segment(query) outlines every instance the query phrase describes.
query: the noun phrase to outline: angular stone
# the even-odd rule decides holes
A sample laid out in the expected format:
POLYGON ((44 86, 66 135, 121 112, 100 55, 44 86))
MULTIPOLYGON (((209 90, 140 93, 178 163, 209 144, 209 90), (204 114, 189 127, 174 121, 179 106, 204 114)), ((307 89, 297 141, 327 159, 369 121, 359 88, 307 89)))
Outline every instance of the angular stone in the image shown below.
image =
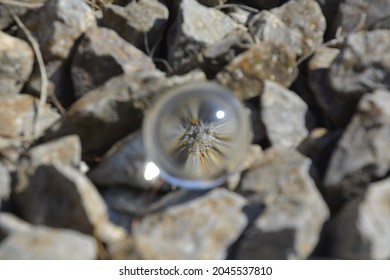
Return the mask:
POLYGON ((214 6, 222 5, 228 1, 226 0, 197 0, 200 4, 211 7, 214 6))
MULTIPOLYGON (((48 91, 49 95, 55 93, 63 104, 68 105, 73 101, 72 85, 69 69, 69 59, 71 55, 77 39, 90 27, 97 25, 93 11, 84 1, 74 0, 47 0, 44 6, 29 14, 23 22, 37 41, 40 47, 45 64, 49 82, 48 91)), ((41 75, 36 63, 27 88, 33 92, 40 93, 41 75)), ((23 32, 19 35, 24 37, 23 32)))
POLYGON ((25 41, 11 36, 1 31, 0 32, 0 96, 9 95, 14 95, 19 93, 25 83, 29 78, 32 71, 34 60, 34 55, 32 49, 25 41))
POLYGON ((357 110, 350 123, 344 132, 331 157, 323 184, 329 193, 335 193, 344 195, 348 195, 357 191, 359 187, 363 187, 372 180, 385 176, 390 169, 390 156, 388 152, 390 148, 390 142, 388 141, 390 133, 390 113, 388 109, 390 105, 390 92, 385 90, 379 90, 373 93, 365 95, 360 101, 357 110))
POLYGON ((365 29, 363 30, 384 29, 390 29, 390 20, 389 18, 390 2, 386 0, 345 0, 340 4, 339 11, 339 19, 336 23, 338 27, 339 25, 345 33, 349 33, 358 30, 365 29))
POLYGON ((204 195, 182 204, 172 205, 162 210, 144 217, 139 225, 134 230, 135 243, 137 250, 144 259, 222 259, 226 258, 229 246, 238 238, 247 224, 247 220, 242 208, 245 206, 245 200, 239 195, 224 189, 215 189, 204 195))
POLYGON ((216 74, 233 59, 238 55, 249 48, 250 44, 253 40, 248 32, 240 30, 228 35, 220 41, 214 44, 212 44, 206 47, 203 56, 203 61, 201 67, 208 77, 215 77, 216 74))
POLYGON ((328 79, 329 69, 333 61, 339 53, 339 49, 324 47, 319 47, 311 58, 308 63, 308 71, 309 85, 311 90, 314 95, 316 102, 321 109, 327 119, 333 127, 343 127, 348 124, 356 108, 357 101, 342 97, 330 87, 328 79))
POLYGON ((74 56, 71 69, 74 90, 76 97, 80 97, 90 91, 105 83, 109 79, 124 73, 128 74, 156 69, 152 60, 142 52, 124 40, 115 31, 105 28, 90 28, 82 38, 74 56))
POLYGON ((61 120, 50 132, 46 134, 45 139, 47 140, 71 134, 77 134, 80 138, 82 145, 83 154, 100 154, 108 150, 111 146, 124 137, 140 128, 142 124, 143 115, 145 111, 155 97, 166 89, 172 87, 190 82, 194 82, 205 79, 204 74, 199 72, 180 77, 173 76, 169 78, 165 79, 161 72, 155 71, 128 75, 124 74, 111 79, 101 86, 84 96, 74 103, 61 120))
POLYGON ((367 92, 371 92, 376 89, 390 88, 390 54, 388 51, 390 48, 390 30, 375 30, 368 32, 363 31, 354 33, 347 37, 341 51, 332 64, 328 75, 328 79, 332 88, 342 96, 352 99, 357 99, 367 92))
POLYGON ((277 82, 286 87, 290 86, 297 76, 298 72, 295 59, 295 54, 289 47, 284 44, 271 42, 267 41, 258 43, 252 46, 246 51, 236 57, 222 70, 218 74, 216 78, 219 83, 231 89, 240 100, 245 100, 259 96, 265 80, 269 80, 277 82))
POLYGON ((260 96, 260 112, 262 121, 265 127, 268 138, 273 146, 279 146, 287 148, 292 148, 296 147, 306 138, 309 133, 306 124, 306 119, 310 117, 310 112, 306 103, 295 93, 274 82, 269 81, 265 81, 263 90, 260 96))
POLYGON ((303 51, 303 42, 304 38, 302 33, 295 29, 290 28, 281 20, 275 15, 268 11, 264 10, 259 13, 253 16, 250 20, 248 24, 249 30, 254 37, 261 41, 266 41, 281 42, 286 44, 290 46, 294 52, 298 55, 302 55, 303 51))
POLYGON ((151 51, 155 46, 161 42, 168 22, 169 12, 167 7, 162 3, 156 0, 144 0, 140 1, 131 1, 127 6, 123 7, 116 5, 108 5, 103 8, 103 25, 114 30, 122 37, 133 45, 147 53, 151 51))
POLYGON ((276 7, 282 3, 284 1, 282 0, 242 0, 242 2, 251 7, 259 9, 268 9, 276 7))
POLYGON ((182 0, 180 6, 179 14, 174 24, 169 31, 168 38, 168 62, 176 73, 186 73, 200 64, 203 48, 211 44, 214 44, 220 41, 229 34, 233 33, 238 26, 231 18, 219 10, 212 8, 208 8, 200 4, 194 0, 182 0), (211 26, 214 28, 207 28, 211 26))
POLYGON ((318 242, 321 230, 325 221, 329 218, 329 211, 322 197, 309 173, 311 161, 294 150, 278 148, 270 148, 265 152, 261 162, 255 167, 251 169, 244 175, 239 190, 246 194, 247 198, 250 202, 264 207, 264 209, 245 233, 238 244, 237 253, 237 259, 305 259, 311 254, 318 242))
MULTIPOLYGON (((0 136, 8 138, 31 137, 33 132, 36 113, 36 109, 39 103, 39 99, 27 94, 22 95, 8 96, 0 96, 0 136)), ((49 105, 44 105, 38 121, 37 130, 37 136, 41 135, 44 131, 54 124, 60 117, 58 113, 51 109, 49 105)))
POLYGON ((135 245, 134 239, 130 234, 125 240, 121 240, 120 242, 113 243, 108 245, 107 247, 107 251, 110 259, 115 260, 142 260, 142 259, 141 255, 137 252, 135 245))
POLYGON ((375 183, 371 183, 363 197, 357 198, 349 202, 345 206, 340 213, 332 223, 332 257, 339 259, 390 259, 390 180, 386 179, 375 183))
POLYGON ((15 233, 25 233, 29 231, 33 228, 30 224, 23 220, 13 214, 5 212, 1 212, 0 215, 0 241, 1 241, 7 237, 15 233))
POLYGON ((291 0, 280 7, 272 9, 271 12, 278 17, 290 28, 299 31, 303 37, 303 55, 313 51, 322 44, 324 35, 326 28, 326 21, 319 5, 315 0, 291 0))
POLYGON ((88 174, 89 178, 97 185, 102 186, 126 186, 139 188, 144 190, 154 188, 159 177, 149 181, 145 179, 144 175, 147 162, 146 154, 144 149, 142 133, 140 131, 134 133, 123 139, 112 147, 103 158, 99 165, 88 174))
POLYGON ((9 27, 14 23, 14 20, 12 16, 9 11, 9 9, 16 15, 20 17, 24 15, 28 12, 40 7, 40 3, 42 3, 46 1, 47 0, 25 0, 21 1, 18 1, 23 3, 24 4, 35 6, 30 8, 28 7, 23 7, 23 5, 20 6, 16 5, 10 5, 4 4, 0 5, 0 30, 4 30, 9 27))
POLYGON ((41 165, 30 176, 26 182, 19 181, 15 189, 15 202, 23 218, 33 224, 41 224, 53 227, 59 227, 73 229, 82 232, 91 234, 100 226, 107 222, 107 210, 104 202, 97 191, 94 185, 82 174, 72 167, 56 163, 49 165, 41 165))
POLYGON ((0 244, 0 259, 17 260, 91 260, 97 258, 97 247, 95 241, 92 237, 75 231, 62 229, 52 229, 44 227, 37 227, 27 232, 21 232, 12 234, 0 244))
POLYGON ((0 164, 0 209, 1 211, 2 201, 8 201, 10 197, 11 193, 11 174, 3 164, 0 164))
POLYGON ((324 128, 314 128, 310 133, 306 139, 304 139, 297 148, 297 150, 307 157, 310 158, 317 167, 321 175, 325 173, 331 154, 337 143, 342 133, 342 129, 332 131, 324 128))
POLYGON ((42 144, 34 147, 28 152, 29 159, 31 166, 35 168, 39 166, 39 165, 55 163, 55 162, 75 167, 79 167, 81 160, 81 145, 79 137, 75 135, 71 135, 48 142, 42 144))

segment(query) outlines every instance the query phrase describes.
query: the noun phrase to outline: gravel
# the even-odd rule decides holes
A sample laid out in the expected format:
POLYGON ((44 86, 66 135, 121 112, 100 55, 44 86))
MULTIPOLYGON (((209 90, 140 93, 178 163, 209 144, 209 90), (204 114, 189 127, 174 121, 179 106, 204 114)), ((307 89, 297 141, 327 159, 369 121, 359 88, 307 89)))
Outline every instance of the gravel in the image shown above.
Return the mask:
MULTIPOLYGON (((390 57, 389 0, 240 0, 180 0, 98 1, 64 0, 45 0, 40 7, 30 8, 0 3, 0 259, 389 259, 389 201, 390 147, 390 57), (176 121, 178 129, 201 126, 212 130, 193 129, 194 134, 186 133, 187 150, 198 154, 196 166, 216 167, 228 153, 237 167, 221 175, 221 181, 210 190, 198 191, 193 181, 184 183, 195 187, 191 191, 164 181, 156 168, 153 178, 144 175, 151 164, 145 146, 144 122, 146 116, 156 114, 155 106, 160 98, 185 85, 192 85, 206 81, 219 84, 245 108, 250 131, 241 137, 252 140, 246 152, 225 151, 223 143, 239 139, 233 135, 218 135, 225 127, 200 124, 198 120, 234 124, 235 116, 218 109, 219 104, 189 102, 174 116, 166 119, 176 121), (8 8, 19 17, 37 44, 38 52, 10 14, 8 8), (46 71, 41 73, 36 60, 41 53, 46 71), (189 147, 194 139, 203 145, 189 147), (195 147, 206 147, 203 153, 195 147)), ((167 161, 172 147, 176 163, 186 158, 186 153, 180 153, 183 134, 164 130, 166 139, 167 161)), ((201 98, 214 100, 210 92, 201 98)), ((162 123, 157 114, 153 120, 162 123)))

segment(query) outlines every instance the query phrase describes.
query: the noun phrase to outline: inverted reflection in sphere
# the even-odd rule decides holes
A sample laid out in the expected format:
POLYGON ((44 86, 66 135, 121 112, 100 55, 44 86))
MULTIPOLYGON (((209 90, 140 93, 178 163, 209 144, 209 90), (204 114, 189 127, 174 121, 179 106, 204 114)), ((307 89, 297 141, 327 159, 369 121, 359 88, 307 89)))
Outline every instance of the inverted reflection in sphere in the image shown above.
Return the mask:
POLYGON ((251 132, 248 112, 230 91, 214 83, 206 82, 198 84, 187 85, 163 94, 148 113, 143 128, 145 147, 148 158, 160 169, 160 175, 169 183, 186 188, 200 189, 213 187, 223 183, 228 175, 236 171, 242 157, 246 152, 251 141, 251 132))

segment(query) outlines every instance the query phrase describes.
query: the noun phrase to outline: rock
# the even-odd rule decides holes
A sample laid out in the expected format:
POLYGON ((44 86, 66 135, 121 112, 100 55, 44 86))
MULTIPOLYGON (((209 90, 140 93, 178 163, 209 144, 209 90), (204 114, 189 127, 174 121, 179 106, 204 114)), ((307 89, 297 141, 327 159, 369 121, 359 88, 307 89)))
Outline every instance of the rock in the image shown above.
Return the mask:
POLYGON ((34 55, 30 46, 22 40, 11 36, 1 31, 0 32, 0 96, 10 95, 14 95, 18 94, 27 80, 28 80, 31 73, 34 61, 34 55))
POLYGON ((247 6, 243 7, 238 5, 236 6, 232 5, 234 6, 228 6, 230 7, 224 10, 224 11, 237 23, 244 26, 247 26, 248 23, 250 18, 254 16, 255 14, 259 12, 258 10, 254 9, 255 10, 249 9, 244 9, 249 7, 247 6))
POLYGON ((363 197, 356 198, 348 203, 332 223, 332 257, 339 259, 390 259, 390 253, 390 180, 386 179, 375 183, 371 183, 363 197))
POLYGON ((298 30, 287 27, 287 25, 275 15, 268 11, 264 10, 259 13, 253 16, 250 20, 248 24, 250 33, 256 38, 261 41, 266 41, 281 42, 286 44, 290 46, 294 52, 298 55, 302 55, 303 51, 303 44, 304 38, 302 33, 298 30))
POLYGON ((222 5, 228 1, 226 0, 197 0, 200 4, 211 7, 214 6, 222 5))
POLYGON ((239 54, 244 51, 248 49, 253 40, 248 32, 240 30, 228 35, 220 41, 214 44, 207 46, 204 51, 203 57, 203 61, 201 67, 208 77, 212 78, 226 65, 239 54))
POLYGON ((33 224, 41 224, 53 227, 59 227, 73 229, 85 233, 92 234, 100 226, 107 222, 107 209, 102 199, 94 186, 86 177, 71 166, 62 165, 57 163, 49 165, 41 165, 29 177, 27 182, 19 181, 15 189, 15 202, 22 217, 33 224))
POLYGON ((242 0, 242 2, 251 7, 259 9, 268 9, 276 7, 282 3, 284 1, 282 0, 242 0))
POLYGON ((323 174, 325 173, 327 166, 329 160, 332 152, 341 136, 343 130, 330 131, 324 128, 316 128, 311 131, 307 138, 303 140, 297 148, 297 150, 307 157, 311 159, 318 168, 320 173, 323 174))
POLYGON ((322 44, 324 35, 326 28, 326 21, 319 5, 315 0, 292 0, 277 8, 272 9, 271 12, 278 17, 290 28, 299 31, 303 37, 303 55, 313 51, 322 44))
POLYGON ((9 13, 9 9, 16 15, 20 17, 24 15, 33 9, 38 8, 42 5, 41 3, 45 2, 47 0, 22 0, 23 4, 24 4, 35 6, 31 8, 27 7, 23 7, 23 5, 12 5, 2 4, 0 7, 0 30, 4 30, 12 25, 14 22, 12 15, 9 13))
POLYGON ((271 42, 261 42, 252 46, 246 51, 236 57, 225 67, 218 74, 216 78, 219 83, 224 86, 231 89, 240 100, 247 100, 259 96, 265 80, 271 80, 287 87, 290 86, 297 76, 298 71, 295 60, 295 55, 291 49, 284 44, 271 42))
POLYGON ((380 29, 390 29, 390 25, 389 14, 390 5, 389 1, 385 0, 343 0, 339 8, 339 13, 338 18, 340 19, 336 22, 337 26, 340 26, 345 33, 349 33, 361 29, 367 30, 380 29))
POLYGON ((328 81, 329 69, 333 61, 339 53, 338 49, 326 47, 319 47, 311 58, 308 63, 308 71, 309 85, 312 92, 318 105, 321 109, 329 123, 333 127, 343 127, 348 124, 356 108, 357 102, 348 98, 341 96, 331 88, 328 81))
MULTIPOLYGON (((7 96, 0 96, 0 135, 5 138, 31 137, 33 133, 34 125, 36 114, 36 110, 40 100, 30 95, 24 94, 23 95, 7 96)), ((61 117, 58 113, 51 109, 49 105, 44 105, 38 121, 36 136, 40 135, 57 121, 61 117)))
POLYGON ((48 142, 42 144, 34 147, 29 151, 28 156, 30 163, 32 167, 36 168, 41 165, 55 163, 59 163, 75 167, 79 167, 81 160, 81 146, 80 139, 75 135, 71 135, 48 142))
POLYGON ((329 211, 314 182, 309 173, 311 161, 295 151, 283 148, 270 148, 264 154, 262 161, 256 166, 248 171, 242 179, 239 190, 244 193, 249 201, 264 208, 260 214, 244 234, 237 246, 237 259, 305 259, 311 254, 318 242, 321 230, 325 221, 329 218, 329 211))
POLYGON ((261 147, 261 146, 254 144, 249 147, 249 148, 246 155, 243 159, 239 167, 240 172, 235 174, 233 174, 228 178, 227 183, 227 188, 230 190, 235 190, 239 185, 241 178, 242 172, 244 172, 249 169, 250 169, 258 164, 261 160, 263 156, 263 151, 261 147))
POLYGON ((331 65, 328 77, 331 87, 343 97, 356 100, 366 93, 371 92, 376 89, 386 88, 390 88, 390 54, 388 50, 390 47, 390 30, 374 30, 376 31, 354 33, 347 37, 341 51, 331 65))
POLYGON ((134 222, 154 210, 157 206, 161 198, 164 197, 162 193, 156 190, 146 191, 121 187, 117 187, 111 186, 104 191, 102 195, 108 208, 110 221, 126 230, 130 230, 134 222))
POLYGON ((388 138, 390 134, 390 114, 388 109, 390 105, 390 92, 385 90, 378 90, 371 94, 365 95, 360 101, 356 112, 332 154, 323 184, 329 194, 348 196, 349 195, 359 191, 359 187, 365 187, 371 180, 380 178, 386 175, 390 168, 390 157, 388 152, 390 145, 388 138))
MULTIPOLYGON (((94 13, 84 1, 74 0, 47 0, 44 6, 29 14, 24 21, 24 23, 38 43, 44 60, 49 81, 48 92, 49 96, 55 93, 60 100, 65 105, 69 105, 73 100, 72 85, 69 69, 70 58, 76 41, 88 28, 96 25, 94 13)), ((32 76, 28 84, 28 90, 35 92, 40 92, 40 87, 41 81, 40 72, 36 64, 34 68, 32 76)), ((24 36, 21 32, 20 36, 24 36)))
POLYGON ((17 233, 26 233, 32 230, 33 227, 28 223, 24 221, 16 216, 14 214, 5 212, 1 212, 0 215, 0 242, 10 235, 17 233))
POLYGON ((144 0, 140 1, 131 1, 127 6, 123 7, 116 5, 108 5, 103 8, 103 25, 114 30, 122 37, 133 45, 147 53, 151 51, 155 46, 161 42, 168 22, 169 12, 167 7, 162 3, 156 0, 144 0), (147 45, 144 44, 147 39, 147 45))
POLYGON ((149 181, 144 178, 147 163, 148 163, 144 149, 142 133, 139 131, 128 136, 113 146, 105 155, 99 165, 88 174, 89 178, 97 185, 102 186, 117 186, 119 185, 139 188, 145 190, 155 188, 159 177, 149 181))
POLYGON ((80 138, 82 145, 83 154, 94 155, 104 153, 113 145, 122 138, 135 131, 141 127, 144 113, 155 97, 166 89, 172 87, 187 83, 205 79, 204 73, 190 73, 186 76, 180 77, 173 76, 169 78, 165 79, 161 72, 155 71, 128 75, 124 74, 111 79, 101 86, 81 98, 71 106, 65 115, 57 125, 49 132, 45 136, 45 140, 48 140, 71 134, 77 134, 80 138))
POLYGON ((180 6, 179 14, 173 26, 170 28, 168 36, 168 62, 176 73, 184 73, 189 71, 199 65, 204 47, 216 43, 220 41, 229 34, 233 33, 238 26, 231 18, 215 8, 208 8, 200 4, 194 0, 182 0, 180 6), (206 28, 209 26, 213 26, 213 28, 206 28))
POLYGON ((260 112, 262 121, 265 127, 268 138, 272 146, 278 146, 288 148, 293 148, 298 146, 309 133, 306 124, 306 119, 312 117, 305 102, 295 93, 287 89, 276 83, 269 81, 265 81, 263 90, 260 96, 260 112))
POLYGON ((108 245, 107 247, 107 251, 110 258, 110 259, 115 260, 142 260, 142 259, 141 255, 137 252, 135 245, 134 239, 131 235, 126 238, 126 239, 119 242, 113 243, 108 245))
POLYGON ((124 73, 129 74, 156 69, 152 59, 124 40, 114 31, 106 28, 90 28, 82 38, 74 56, 71 69, 74 90, 76 97, 80 97, 90 91, 105 83, 109 79, 124 73))
POLYGON ((192 200, 188 201, 184 204, 173 205, 153 214, 150 214, 144 217, 141 222, 134 230, 135 243, 137 250, 144 259, 222 259, 226 258, 229 246, 238 238, 245 227, 247 223, 246 217, 242 210, 245 205, 245 200, 239 195, 224 189, 215 189, 204 195, 192 200))
POLYGON ((17 260, 58 260, 91 260, 97 258, 97 247, 93 237, 70 230, 60 229, 52 229, 44 227, 37 227, 27 232, 21 232, 12 234, 0 244, 0 259, 17 260))
MULTIPOLYGON (((3 164, 0 164, 0 211, 2 206, 2 201, 8 201, 10 197, 11 191, 11 177, 10 173, 7 169, 3 164)), ((0 238, 1 240, 1 236, 0 238)))

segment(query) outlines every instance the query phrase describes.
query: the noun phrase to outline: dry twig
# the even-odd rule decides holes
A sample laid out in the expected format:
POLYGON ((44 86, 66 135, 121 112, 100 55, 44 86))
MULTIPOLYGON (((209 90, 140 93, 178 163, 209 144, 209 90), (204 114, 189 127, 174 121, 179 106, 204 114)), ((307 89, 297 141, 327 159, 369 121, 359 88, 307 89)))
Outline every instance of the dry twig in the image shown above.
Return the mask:
POLYGON ((11 6, 27 8, 34 9, 42 7, 44 4, 44 2, 34 3, 27 3, 14 0, 0 0, 0 4, 8 5, 11 6))

